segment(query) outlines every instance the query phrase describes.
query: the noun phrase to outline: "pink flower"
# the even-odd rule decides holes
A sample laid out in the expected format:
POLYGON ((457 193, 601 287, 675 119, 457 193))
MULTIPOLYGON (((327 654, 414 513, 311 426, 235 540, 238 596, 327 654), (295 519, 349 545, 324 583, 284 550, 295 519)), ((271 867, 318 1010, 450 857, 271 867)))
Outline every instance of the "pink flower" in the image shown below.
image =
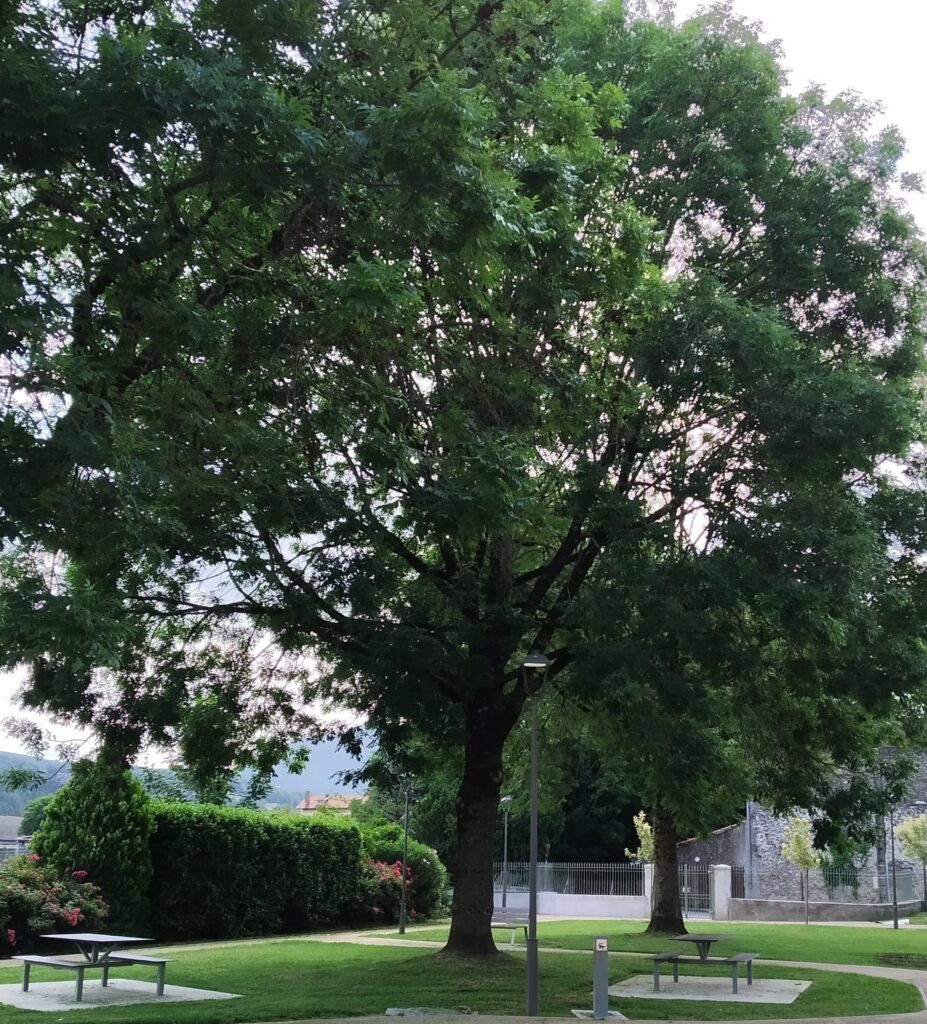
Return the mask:
POLYGON ((10 946, 16 946, 16 934, 15 929, 9 928, 6 933, 8 942, 10 946))
POLYGON ((40 856, 36 853, 30 853, 26 855, 27 859, 33 862, 38 862, 41 860, 40 856))
POLYGON ((88 871, 81 869, 71 871, 72 877, 80 881, 85 880, 88 876, 88 871))

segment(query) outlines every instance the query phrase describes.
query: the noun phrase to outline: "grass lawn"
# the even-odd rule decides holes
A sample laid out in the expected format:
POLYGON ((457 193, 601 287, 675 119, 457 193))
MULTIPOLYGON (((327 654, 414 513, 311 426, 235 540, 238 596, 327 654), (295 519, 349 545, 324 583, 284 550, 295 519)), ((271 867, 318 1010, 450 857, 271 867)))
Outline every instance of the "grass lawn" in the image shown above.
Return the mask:
MULTIPOLYGON (((523 1012, 525 962, 522 954, 504 955, 488 963, 439 958, 432 951, 412 948, 363 946, 286 940, 177 951, 168 971, 168 983, 240 993, 243 998, 223 1002, 179 1003, 81 1010, 72 1024, 132 1024, 156 1021, 184 1024, 218 1024, 381 1013, 389 1006, 467 1006, 476 1011, 516 1014, 523 1012)), ((612 1000, 627 1016, 643 1019, 735 1019, 773 1017, 805 1017, 908 1012, 923 1009, 919 994, 912 986, 888 979, 771 967, 757 967, 758 976, 808 978, 814 984, 790 1006, 671 1001, 612 1000)), ((591 958, 551 953, 541 957, 541 1009, 545 1015, 564 1016, 574 1007, 591 1005, 591 958)), ((615 958, 610 965, 610 981, 650 971, 650 963, 638 958, 615 958)), ((2 1007, 3 1024, 49 1024, 49 1014, 2 1007)), ((35 981, 62 980, 61 972, 34 970, 35 981)), ((22 977, 16 969, 0 971, 0 983, 15 983, 22 977)), ((117 975, 150 980, 151 972, 132 968, 117 975)), ((695 972, 715 973, 723 968, 690 968, 695 972)))
MULTIPOLYGON (((896 930, 875 925, 871 927, 816 925, 773 925, 689 920, 687 931, 730 934, 733 939, 711 946, 711 955, 728 955, 735 952, 755 952, 767 959, 796 960, 811 962, 915 967, 927 970, 927 930, 911 929, 896 930)), ((644 922, 628 920, 578 921, 539 922, 538 934, 541 947, 592 950, 594 936, 608 935, 610 951, 657 952, 677 948, 692 954, 692 945, 643 935, 644 922)), ((447 935, 447 926, 423 929, 414 928, 406 934, 406 938, 444 940, 447 935)), ((507 943, 511 933, 499 930, 496 934, 498 944, 507 943)), ((523 942, 523 933, 519 930, 516 941, 523 942)))

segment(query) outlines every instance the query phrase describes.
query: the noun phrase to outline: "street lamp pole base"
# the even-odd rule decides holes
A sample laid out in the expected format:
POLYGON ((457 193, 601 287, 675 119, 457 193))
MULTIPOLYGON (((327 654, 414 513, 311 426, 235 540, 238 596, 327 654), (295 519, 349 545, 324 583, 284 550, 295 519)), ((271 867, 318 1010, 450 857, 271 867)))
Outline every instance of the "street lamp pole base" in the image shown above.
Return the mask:
POLYGON ((527 952, 527 969, 526 980, 527 984, 526 1015, 531 1016, 539 1016, 539 999, 538 984, 539 980, 538 961, 538 938, 528 938, 526 942, 527 952))

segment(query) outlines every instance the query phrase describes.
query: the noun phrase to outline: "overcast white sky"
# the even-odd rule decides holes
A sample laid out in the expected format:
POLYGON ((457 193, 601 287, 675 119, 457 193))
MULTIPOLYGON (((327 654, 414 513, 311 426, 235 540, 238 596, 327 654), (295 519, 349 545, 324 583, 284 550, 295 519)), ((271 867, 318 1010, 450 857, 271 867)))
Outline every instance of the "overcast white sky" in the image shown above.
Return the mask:
MULTIPOLYGON (((735 0, 733 10, 765 25, 765 37, 782 41, 785 67, 790 71, 790 92, 795 92, 812 82, 822 84, 830 94, 853 89, 868 99, 881 102, 885 109, 884 123, 898 125, 908 142, 907 171, 927 174, 927 119, 924 108, 927 91, 924 44, 927 33, 927 5, 921 0, 795 0, 735 0)), ((911 195, 908 202, 923 229, 927 231, 927 196, 911 195)), ((689 16, 705 5, 701 0, 678 0, 677 9, 680 15, 689 16)))
MULTIPOLYGON (((904 170, 927 174, 927 120, 924 110, 927 81, 925 70, 924 42, 927 37, 927 5, 921 0, 881 0, 877 2, 857 0, 735 0, 734 10, 765 25, 767 37, 781 40, 784 51, 784 62, 790 73, 790 91, 798 91, 811 82, 822 84, 830 94, 852 89, 885 106, 884 123, 898 125, 909 144, 904 170)), ((12 699, 19 682, 13 677, 0 674, 0 718, 19 712, 12 699)), ((922 228, 927 232, 927 195, 911 195, 908 202, 922 228)), ((694 0, 678 0, 679 15, 688 16, 704 5, 694 0)), ((11 737, 0 734, 0 750, 21 750, 11 737)), ((62 735, 74 736, 71 730, 61 730, 62 735)))

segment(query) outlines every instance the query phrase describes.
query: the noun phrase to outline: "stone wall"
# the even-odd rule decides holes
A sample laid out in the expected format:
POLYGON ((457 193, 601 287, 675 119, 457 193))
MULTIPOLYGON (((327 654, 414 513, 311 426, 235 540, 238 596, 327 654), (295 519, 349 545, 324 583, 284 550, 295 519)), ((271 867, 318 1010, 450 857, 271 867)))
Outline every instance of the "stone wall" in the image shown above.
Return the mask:
MULTIPOLYGON (((740 921, 804 921, 804 905, 803 901, 731 899, 728 906, 728 919, 740 921)), ((824 903, 810 902, 809 907, 809 920, 818 922, 829 921, 890 921, 893 916, 893 906, 889 904, 824 903)), ((921 910, 920 900, 899 904, 899 916, 906 917, 921 910)))
MULTIPOLYGON (((746 895, 754 899, 799 900, 803 898, 801 872, 783 859, 781 852, 788 817, 780 817, 752 801, 747 808, 747 821, 718 830, 706 839, 688 839, 679 844, 677 852, 681 864, 693 864, 697 856, 702 865, 723 863, 743 867, 746 895)), ((884 822, 885 843, 880 841, 858 867, 861 876, 890 875, 893 859, 898 869, 914 868, 914 896, 925 900, 924 873, 919 865, 904 858, 896 832, 895 849, 891 850, 890 821, 887 817, 884 822)), ((927 750, 917 755, 917 768, 909 783, 905 797, 895 810, 895 829, 907 818, 927 813, 927 750)), ((812 888, 811 897, 822 900, 839 899, 840 893, 819 880, 812 888)), ((875 881, 870 877, 867 882, 875 889, 875 881)), ((885 756, 890 758, 894 752, 886 749, 885 756)), ((868 902, 877 901, 878 895, 874 894, 868 902)), ((796 811, 800 815, 810 816, 808 812, 796 811)))
POLYGON ((735 825, 716 831, 706 839, 689 839, 677 844, 677 856, 679 864, 693 865, 697 857, 702 865, 715 864, 724 864, 741 866, 747 863, 746 846, 746 825, 735 825))

